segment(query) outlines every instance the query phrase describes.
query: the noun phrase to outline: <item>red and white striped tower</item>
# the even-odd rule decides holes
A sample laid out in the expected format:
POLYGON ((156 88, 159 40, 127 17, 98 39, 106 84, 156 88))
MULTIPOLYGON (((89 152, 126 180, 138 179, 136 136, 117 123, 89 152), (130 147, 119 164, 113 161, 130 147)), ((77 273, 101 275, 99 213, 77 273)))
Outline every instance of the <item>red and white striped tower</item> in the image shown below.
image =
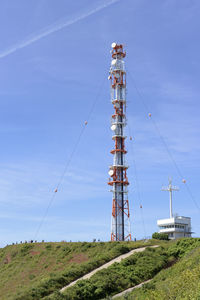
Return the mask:
POLYGON ((125 156, 127 152, 125 149, 125 141, 126 137, 124 134, 124 129, 126 125, 126 73, 123 59, 126 55, 121 44, 112 43, 112 58, 109 77, 111 84, 111 101, 114 107, 114 113, 111 119, 111 130, 113 131, 113 135, 112 139, 114 140, 115 146, 111 152, 114 156, 113 161, 113 165, 109 167, 109 174, 110 176, 108 184, 112 187, 113 198, 112 207, 111 240, 114 241, 120 241, 131 240, 130 223, 130 216, 128 196, 128 191, 127 187, 129 184, 127 176, 127 172, 128 166, 126 165, 125 156))

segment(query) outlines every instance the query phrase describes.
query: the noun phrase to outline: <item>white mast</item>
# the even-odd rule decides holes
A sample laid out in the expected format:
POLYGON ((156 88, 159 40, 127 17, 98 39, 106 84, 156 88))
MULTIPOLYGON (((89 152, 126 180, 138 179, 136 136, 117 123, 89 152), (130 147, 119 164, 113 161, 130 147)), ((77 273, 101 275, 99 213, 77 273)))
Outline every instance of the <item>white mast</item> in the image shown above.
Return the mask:
POLYGON ((173 216, 172 201, 172 191, 179 191, 179 188, 177 186, 173 186, 172 184, 172 180, 173 179, 169 178, 169 185, 166 187, 162 187, 162 191, 169 191, 170 197, 170 218, 174 217, 173 216))

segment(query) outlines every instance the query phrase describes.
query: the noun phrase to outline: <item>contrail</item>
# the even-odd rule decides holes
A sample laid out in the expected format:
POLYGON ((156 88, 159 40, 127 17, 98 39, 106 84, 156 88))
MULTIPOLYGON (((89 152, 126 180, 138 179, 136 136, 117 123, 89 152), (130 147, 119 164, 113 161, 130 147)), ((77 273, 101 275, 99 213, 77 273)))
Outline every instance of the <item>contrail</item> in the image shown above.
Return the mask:
POLYGON ((54 24, 46 28, 41 32, 33 35, 22 41, 14 45, 0 53, 0 58, 3 58, 17 51, 30 45, 47 36, 62 29, 71 25, 81 20, 86 18, 95 13, 121 0, 112 0, 108 2, 107 2, 100 6, 88 12, 82 14, 77 17, 70 20, 66 20, 58 24, 54 24))

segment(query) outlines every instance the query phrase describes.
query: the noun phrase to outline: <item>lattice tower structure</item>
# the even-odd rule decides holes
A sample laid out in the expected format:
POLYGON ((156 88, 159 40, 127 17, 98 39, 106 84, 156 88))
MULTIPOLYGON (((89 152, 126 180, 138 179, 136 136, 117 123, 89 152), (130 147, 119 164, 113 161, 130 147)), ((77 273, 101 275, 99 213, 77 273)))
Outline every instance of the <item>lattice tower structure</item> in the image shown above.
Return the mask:
POLYGON ((114 113, 111 118, 111 129, 113 132, 112 138, 114 142, 114 148, 111 152, 113 155, 113 165, 109 167, 109 174, 110 176, 108 184, 112 187, 111 191, 113 195, 112 200, 112 209, 111 232, 111 241, 120 241, 131 240, 130 223, 130 214, 128 196, 128 186, 129 184, 127 174, 128 165, 126 163, 125 156, 127 152, 125 149, 125 141, 126 137, 124 134, 124 129, 126 125, 126 74, 124 60, 126 53, 123 48, 124 45, 113 43, 111 52, 112 56, 109 79, 111 83, 111 99, 114 109, 114 113))

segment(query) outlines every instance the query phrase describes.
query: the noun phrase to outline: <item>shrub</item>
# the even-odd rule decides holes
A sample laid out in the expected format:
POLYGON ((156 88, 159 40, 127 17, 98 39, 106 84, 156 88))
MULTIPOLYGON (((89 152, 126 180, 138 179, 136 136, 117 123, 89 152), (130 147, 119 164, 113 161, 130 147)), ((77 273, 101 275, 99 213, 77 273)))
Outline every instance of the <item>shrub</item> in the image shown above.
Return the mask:
MULTIPOLYGON (((171 253, 173 249, 173 251, 178 258, 180 258, 176 264, 169 268, 163 270, 157 275, 156 275, 152 281, 146 284, 142 288, 133 290, 129 295, 129 299, 141 300, 152 299, 162 300, 177 299, 177 300, 196 299, 196 300, 200 299, 200 246, 200 239, 194 239, 186 238, 180 240, 169 247, 171 253)), ((120 297, 119 300, 124 300, 124 297, 120 297)))
POLYGON ((24 254, 28 253, 28 251, 34 247, 34 246, 30 244, 28 244, 24 245, 21 249, 21 253, 24 254))
POLYGON ((47 246, 45 247, 47 250, 51 250, 52 249, 52 245, 51 244, 47 244, 49 245, 45 245, 47 246))
POLYGON ((169 240, 168 235, 164 233, 160 233, 156 232, 152 234, 152 238, 154 239, 163 240, 169 240))
MULTIPOLYGON (((14 263, 21 268, 17 279, 15 275, 16 281, 16 300, 25 300, 41 299, 60 289, 66 285, 114 258, 131 250, 139 247, 144 246, 143 242, 132 243, 120 242, 102 242, 98 243, 78 242, 76 243, 65 243, 58 244, 49 243, 33 245, 34 244, 27 244, 15 246, 19 253, 27 253, 26 260, 20 261, 22 255, 16 256, 11 264, 2 267, 5 269, 11 268, 8 271, 14 279, 13 270, 14 263), (22 285, 18 285, 25 279, 21 278, 24 270, 28 270, 28 274, 32 274, 33 270, 37 270, 37 275, 33 280, 29 280, 28 286, 22 285), (86 253, 88 257, 88 261, 77 263, 70 262, 70 257, 72 258, 75 253, 86 253), (35 252, 39 255, 32 254, 32 258, 30 258, 30 249, 35 246, 34 252, 35 252), (55 276, 50 276, 50 272, 55 273, 55 276)), ((102 281, 103 288, 100 283, 96 294, 100 295, 103 291, 103 289, 111 290, 118 280, 114 283, 110 280, 108 274, 106 281, 102 281)), ((89 299, 88 293, 92 293, 93 285, 90 287, 83 287, 84 295, 87 295, 85 299, 89 299)), ((131 283, 139 280, 136 275, 131 278, 127 273, 128 279, 131 283)), ((65 295, 65 300, 79 299, 75 296, 72 296, 65 295)), ((59 299, 62 295, 57 294, 56 297, 59 299)), ((150 240, 145 246, 152 244, 150 240)), ((48 299, 54 299, 50 295, 48 299)), ((0 281, 0 290, 2 285, 0 281)), ((154 243, 158 243, 155 240, 154 243)))
POLYGON ((65 255, 69 254, 71 251, 70 247, 66 246, 62 249, 65 255))
POLYGON ((30 280, 33 280, 36 276, 34 274, 30 274, 29 277, 30 280))
POLYGON ((112 252, 117 256, 121 254, 124 254, 129 252, 130 251, 129 247, 128 247, 125 245, 121 244, 117 244, 113 249, 112 252))
POLYGON ((172 245, 169 249, 169 255, 175 256, 175 257, 179 258, 183 256, 187 253, 196 248, 200 247, 200 238, 195 238, 197 239, 191 238, 186 238, 178 240, 176 244, 172 245))
POLYGON ((101 270, 91 277, 89 280, 79 281, 75 286, 71 287, 64 292, 66 299, 77 300, 87 299, 88 300, 101 299, 106 297, 109 295, 115 294, 130 287, 138 284, 152 277, 157 273, 164 267, 167 266, 168 260, 168 253, 162 248, 160 247, 156 249, 147 249, 143 252, 137 253, 130 256, 129 258, 125 259, 120 263, 116 263, 112 265, 106 269, 101 270))

